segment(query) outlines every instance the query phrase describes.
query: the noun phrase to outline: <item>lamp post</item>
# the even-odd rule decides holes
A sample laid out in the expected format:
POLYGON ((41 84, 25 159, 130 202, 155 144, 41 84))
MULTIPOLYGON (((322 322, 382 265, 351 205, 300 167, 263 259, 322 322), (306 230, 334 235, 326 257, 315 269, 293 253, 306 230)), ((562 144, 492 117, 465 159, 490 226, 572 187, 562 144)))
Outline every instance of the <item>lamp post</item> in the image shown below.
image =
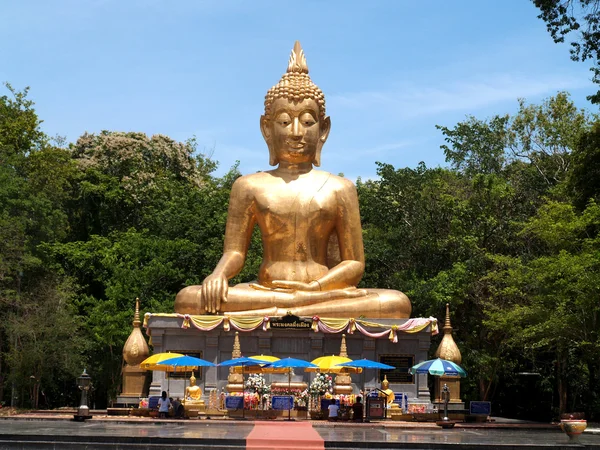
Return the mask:
POLYGON ((88 392, 91 387, 91 377, 87 373, 85 368, 83 372, 77 379, 77 384, 81 392, 81 400, 80 405, 74 418, 75 421, 84 421, 91 418, 88 405, 88 392))

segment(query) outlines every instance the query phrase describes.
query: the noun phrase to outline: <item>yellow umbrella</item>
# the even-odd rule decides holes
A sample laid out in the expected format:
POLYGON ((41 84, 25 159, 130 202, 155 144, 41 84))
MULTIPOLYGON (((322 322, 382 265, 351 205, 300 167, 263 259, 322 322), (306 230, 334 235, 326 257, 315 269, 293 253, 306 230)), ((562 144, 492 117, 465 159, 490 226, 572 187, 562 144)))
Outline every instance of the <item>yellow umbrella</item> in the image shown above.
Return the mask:
POLYGON ((155 354, 147 358, 139 364, 140 368, 147 370, 155 370, 169 372, 186 372, 185 367, 168 366, 160 364, 162 360, 163 361, 172 358, 179 357, 184 355, 179 353, 166 352, 155 354))
POLYGON ((325 356, 317 358, 310 362, 315 365, 319 367, 317 368, 310 367, 305 369, 305 371, 310 372, 333 373, 361 373, 363 369, 352 367, 344 367, 339 365, 353 361, 349 358, 341 356, 332 355, 330 356, 325 356))

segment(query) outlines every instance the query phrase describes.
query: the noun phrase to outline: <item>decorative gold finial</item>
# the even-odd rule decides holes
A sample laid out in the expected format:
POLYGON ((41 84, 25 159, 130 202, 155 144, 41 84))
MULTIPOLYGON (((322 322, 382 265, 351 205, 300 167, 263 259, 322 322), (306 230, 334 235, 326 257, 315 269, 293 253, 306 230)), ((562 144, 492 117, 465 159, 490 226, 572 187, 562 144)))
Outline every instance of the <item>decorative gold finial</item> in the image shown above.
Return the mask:
POLYGON ((309 74, 309 72, 304 52, 299 41, 296 41, 293 49, 291 53, 288 65, 287 72, 290 73, 292 72, 309 74))
POLYGON ((449 304, 448 302, 446 305, 446 313, 445 324, 443 328, 444 331, 448 330, 448 332, 451 332, 452 330, 450 319, 449 304))
POLYGON ((446 307, 446 313, 445 324, 443 328, 444 335, 436 352, 435 357, 451 361, 457 364, 460 364, 462 360, 462 356, 459 349, 454 340, 452 334, 453 329, 451 325, 450 318, 449 304, 447 302, 446 307))
POLYGON ((241 349, 239 337, 239 332, 236 331, 235 334, 233 349, 232 354, 232 358, 238 358, 242 356, 241 351, 241 349))
POLYGON ((340 352, 339 356, 341 357, 348 358, 347 350, 346 339, 345 334, 342 334, 342 338, 340 352))
POLYGON ((134 327, 140 327, 141 323, 139 309, 140 303, 140 299, 138 298, 136 298, 135 308, 134 317, 133 323, 132 323, 134 327))

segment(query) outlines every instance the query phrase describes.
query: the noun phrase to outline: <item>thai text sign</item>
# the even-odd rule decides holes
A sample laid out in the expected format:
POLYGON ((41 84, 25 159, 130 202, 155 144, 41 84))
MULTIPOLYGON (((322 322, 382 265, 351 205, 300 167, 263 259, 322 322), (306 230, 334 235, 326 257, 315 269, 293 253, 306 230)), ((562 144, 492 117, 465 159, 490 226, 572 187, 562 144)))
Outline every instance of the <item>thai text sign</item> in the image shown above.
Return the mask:
POLYGON ((226 409, 243 409, 244 403, 244 397, 242 396, 227 396, 225 400, 225 405, 226 409))
POLYGON ((489 416, 491 413, 491 403, 487 401, 470 401, 470 415, 482 415, 489 416))
POLYGON ((293 409, 294 401, 292 396, 280 395, 282 396, 272 396, 272 409, 277 410, 289 410, 293 409))
POLYGON ((312 319, 301 318, 297 316, 293 315, 287 315, 280 318, 270 318, 270 327, 274 329, 310 329, 312 325, 312 319))

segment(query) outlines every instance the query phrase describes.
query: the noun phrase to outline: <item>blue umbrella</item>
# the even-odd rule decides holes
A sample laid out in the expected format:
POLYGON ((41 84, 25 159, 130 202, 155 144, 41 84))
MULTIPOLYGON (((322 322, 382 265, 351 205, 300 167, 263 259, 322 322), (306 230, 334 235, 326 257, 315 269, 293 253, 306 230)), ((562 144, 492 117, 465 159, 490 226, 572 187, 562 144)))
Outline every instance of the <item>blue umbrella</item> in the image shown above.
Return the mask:
POLYGON ((270 368, 317 368, 318 366, 310 362, 303 360, 288 357, 288 358, 281 359, 268 364, 267 367, 270 368))
POLYGON ((218 364, 218 366, 243 366, 262 365, 267 365, 271 363, 268 361, 252 358, 244 357, 240 357, 224 361, 218 364))
MULTIPOLYGON (((386 370, 395 369, 395 367, 382 363, 366 359, 359 359, 361 360, 356 360, 344 363, 338 364, 336 366, 346 367, 350 367, 366 369, 382 369, 386 370)), ((365 390, 365 376, 363 372, 363 393, 365 390)))
MULTIPOLYGON (((292 368, 318 368, 318 366, 312 363, 307 361, 289 357, 282 359, 268 364, 268 368, 289 368, 288 377, 288 389, 290 388, 291 382, 291 378, 292 368)), ((291 412, 292 411, 288 410, 288 420, 290 420, 291 412)))
POLYGON ((163 360, 158 364, 163 365, 178 367, 212 367, 217 366, 213 363, 196 357, 190 356, 185 355, 183 356, 176 357, 163 360))
POLYGON ((414 375, 416 373, 422 374, 423 373, 427 373, 438 376, 454 376, 467 377, 467 372, 458 365, 450 361, 439 358, 432 360, 428 360, 417 364, 410 368, 409 372, 414 375))
POLYGON ((347 367, 351 367, 367 369, 382 369, 386 370, 395 369, 395 367, 382 363, 366 359, 362 359, 356 360, 350 362, 338 364, 335 366, 347 367))

